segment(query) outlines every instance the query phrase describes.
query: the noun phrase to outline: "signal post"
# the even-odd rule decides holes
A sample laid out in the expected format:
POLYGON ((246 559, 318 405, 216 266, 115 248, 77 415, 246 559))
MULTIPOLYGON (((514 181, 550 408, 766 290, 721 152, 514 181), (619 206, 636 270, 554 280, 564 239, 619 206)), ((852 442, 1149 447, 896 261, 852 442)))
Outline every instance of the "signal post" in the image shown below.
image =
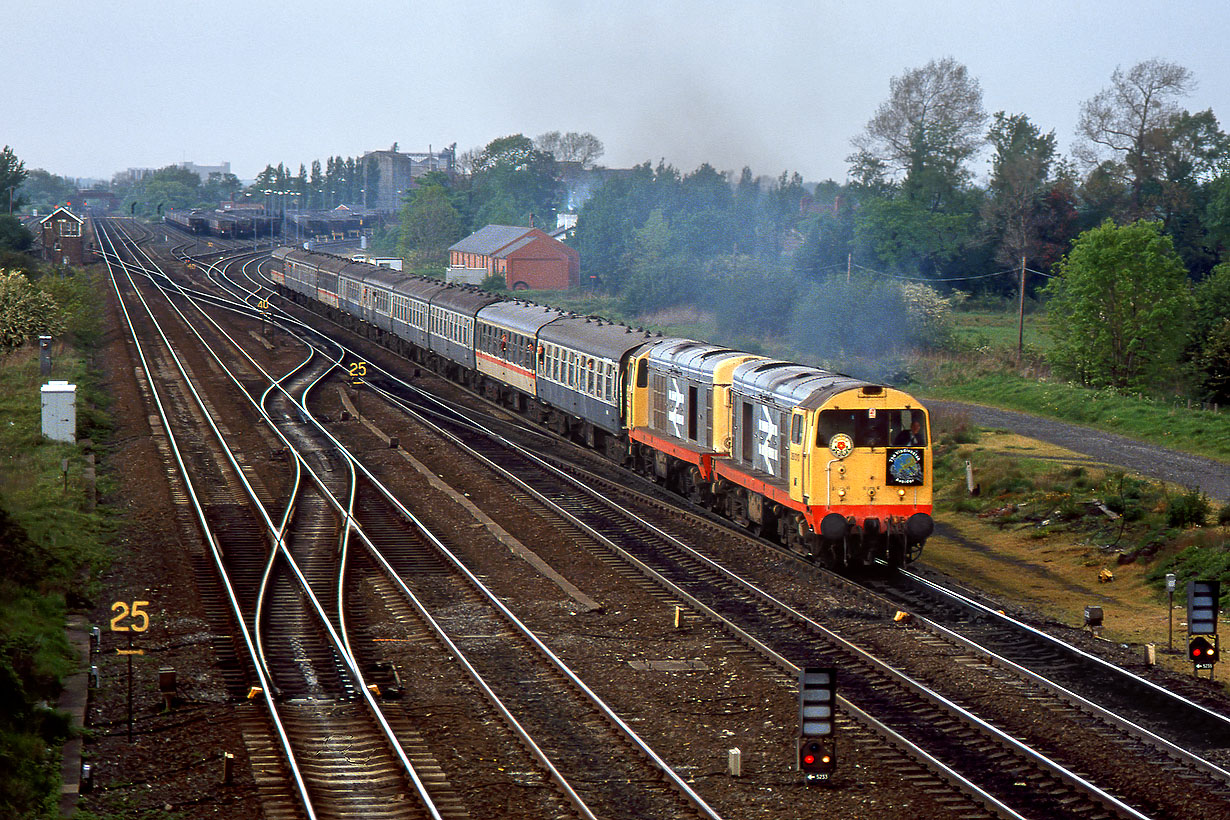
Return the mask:
POLYGON ((835 769, 834 707, 835 703, 836 670, 832 668, 804 667, 799 670, 799 714, 800 728, 797 743, 797 766, 807 782, 828 782, 835 769))
POLYGON ((1209 581, 1193 581, 1187 583, 1188 656, 1193 664, 1193 674, 1197 676, 1198 670, 1205 669, 1209 670, 1209 679, 1213 678, 1214 665, 1219 658, 1217 627, 1220 591, 1220 582, 1215 580, 1209 581))

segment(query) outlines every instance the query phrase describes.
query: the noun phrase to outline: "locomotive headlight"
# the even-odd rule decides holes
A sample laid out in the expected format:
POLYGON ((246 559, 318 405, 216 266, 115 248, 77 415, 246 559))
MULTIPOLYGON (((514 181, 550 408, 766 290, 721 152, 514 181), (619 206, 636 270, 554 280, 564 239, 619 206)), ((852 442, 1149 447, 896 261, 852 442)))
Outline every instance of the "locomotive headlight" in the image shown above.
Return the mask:
POLYGON ((905 494, 905 489, 903 488, 898 488, 897 493, 900 498, 904 498, 905 494))
POLYGON ((837 493, 839 497, 840 498, 844 498, 846 494, 846 490, 843 488, 839 489, 838 489, 837 493))

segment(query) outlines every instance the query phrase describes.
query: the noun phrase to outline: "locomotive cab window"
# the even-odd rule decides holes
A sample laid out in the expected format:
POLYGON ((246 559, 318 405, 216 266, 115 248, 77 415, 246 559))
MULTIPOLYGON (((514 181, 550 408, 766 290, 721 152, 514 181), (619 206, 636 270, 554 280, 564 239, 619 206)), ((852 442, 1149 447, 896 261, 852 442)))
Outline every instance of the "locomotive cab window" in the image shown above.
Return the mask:
POLYGON ((874 417, 871 410, 865 408, 854 410, 825 410, 820 413, 817 428, 816 447, 827 447, 832 437, 839 433, 844 433, 852 438, 855 447, 915 446, 925 445, 926 426, 925 413, 920 410, 876 409, 874 417), (918 429, 914 430, 915 423, 918 429))
POLYGON ((833 436, 840 434, 850 436, 855 447, 884 446, 887 442, 887 417, 880 413, 874 418, 869 418, 867 409, 858 410, 825 410, 820 413, 817 429, 816 443, 818 447, 827 447, 833 436))
POLYGON ((894 410, 888 411, 893 446, 923 446, 927 444, 926 436, 927 430, 925 413, 920 409, 913 410, 894 410))

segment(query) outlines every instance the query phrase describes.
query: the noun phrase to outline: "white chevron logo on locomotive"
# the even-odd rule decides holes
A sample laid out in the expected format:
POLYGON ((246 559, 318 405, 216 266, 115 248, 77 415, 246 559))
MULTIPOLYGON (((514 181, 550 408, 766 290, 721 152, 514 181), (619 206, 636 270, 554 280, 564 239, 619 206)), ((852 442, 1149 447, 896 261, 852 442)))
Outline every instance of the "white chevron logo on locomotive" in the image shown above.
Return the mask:
POLYGON ((678 438, 684 438, 684 395, 678 378, 672 377, 669 381, 669 388, 667 394, 669 405, 667 416, 668 421, 671 427, 671 434, 678 438))
POLYGON ((778 475, 779 447, 779 428, 773 417, 769 407, 762 405, 759 409, 757 426, 760 442, 757 447, 756 455, 758 456, 760 464, 754 465, 758 467, 763 466, 763 470, 774 475, 778 475))

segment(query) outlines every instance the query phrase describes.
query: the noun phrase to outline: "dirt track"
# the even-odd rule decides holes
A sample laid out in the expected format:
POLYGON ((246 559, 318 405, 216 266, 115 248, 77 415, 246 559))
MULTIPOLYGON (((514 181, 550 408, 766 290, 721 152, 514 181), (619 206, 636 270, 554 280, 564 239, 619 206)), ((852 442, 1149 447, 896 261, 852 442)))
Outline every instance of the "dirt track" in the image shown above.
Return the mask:
POLYGON ((1216 460, 1188 454, 1087 427, 1018 412, 961 402, 930 400, 925 404, 936 416, 960 414, 981 427, 1003 429, 1063 447, 1088 456, 1097 461, 1120 466, 1144 475, 1192 488, 1197 487, 1212 498, 1224 503, 1230 500, 1230 465, 1216 460))

